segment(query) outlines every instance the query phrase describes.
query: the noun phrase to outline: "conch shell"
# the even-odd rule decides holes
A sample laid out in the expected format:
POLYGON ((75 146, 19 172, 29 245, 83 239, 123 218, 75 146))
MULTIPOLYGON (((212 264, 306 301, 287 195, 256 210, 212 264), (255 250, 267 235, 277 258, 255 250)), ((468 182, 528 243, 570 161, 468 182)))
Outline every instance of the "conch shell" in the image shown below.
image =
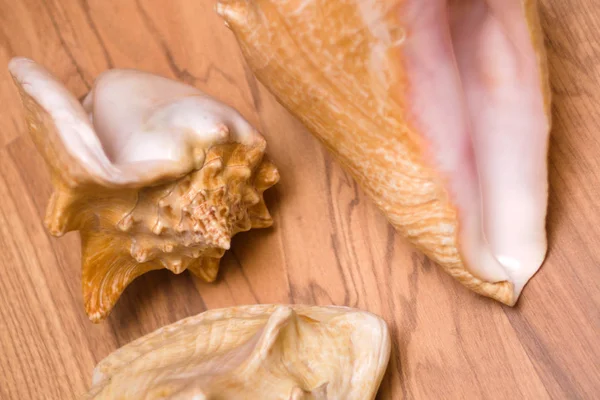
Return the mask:
POLYGON ((51 171, 55 190, 48 205, 45 223, 52 235, 59 236, 71 230, 79 230, 82 242, 82 275, 85 310, 92 321, 97 322, 106 317, 127 285, 146 271, 163 268, 179 273, 187 269, 207 282, 216 279, 220 258, 230 246, 230 238, 238 232, 270 226, 272 221, 262 197, 263 191, 279 181, 278 171, 264 156, 266 145, 265 139, 234 110, 192 87, 165 78, 134 70, 110 70, 100 75, 82 104, 42 67, 28 59, 14 58, 8 66, 22 97, 30 133, 51 171))
POLYGON ((545 52, 536 1, 530 0, 358 0, 329 1, 311 0, 219 0, 216 9, 236 36, 244 56, 260 82, 328 148, 382 210, 394 227, 417 247, 468 288, 509 305, 514 305, 526 283, 542 264, 546 254, 547 158, 550 119, 550 92, 545 52))
POLYGON ((346 307, 322 307, 271 305, 254 305, 208 311, 162 328, 119 349, 100 362, 94 370, 92 386, 86 399, 195 399, 326 400, 365 400, 374 399, 389 360, 390 352, 390 339, 388 329, 384 321, 375 315, 346 307))

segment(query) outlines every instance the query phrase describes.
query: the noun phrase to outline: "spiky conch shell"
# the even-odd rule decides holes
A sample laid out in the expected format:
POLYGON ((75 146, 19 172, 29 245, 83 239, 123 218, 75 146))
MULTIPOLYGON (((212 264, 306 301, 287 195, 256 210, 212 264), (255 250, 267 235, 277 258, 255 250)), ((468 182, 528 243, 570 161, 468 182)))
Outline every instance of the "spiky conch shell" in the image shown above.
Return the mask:
MULTIPOLYGON (((27 59, 14 59, 11 70, 25 109, 28 128, 35 145, 43 156, 51 172, 54 189, 47 208, 45 224, 51 235, 60 236, 69 231, 80 231, 82 246, 82 281, 85 310, 91 321, 99 322, 107 316, 128 284, 145 272, 165 268, 177 274, 187 269, 203 280, 210 282, 216 279, 220 260, 230 245, 231 237, 241 231, 272 226, 273 222, 263 199, 263 192, 280 180, 275 166, 264 157, 267 142, 256 132, 252 132, 252 141, 238 142, 225 123, 219 126, 219 141, 188 143, 189 160, 162 168, 142 169, 127 180, 118 181, 94 174, 72 153, 58 131, 56 120, 25 87, 26 74, 21 72, 26 68, 32 68, 45 79, 52 79, 47 72, 27 59)), ((126 171, 129 166, 121 164, 120 169, 126 171)))
POLYGON ((124 346, 108 356, 96 366, 87 399, 191 399, 259 399, 263 400, 314 399, 373 400, 389 362, 391 343, 386 323, 376 315, 346 307, 325 307, 294 305, 250 305, 208 311, 161 328, 124 346))
MULTIPOLYGON (((397 12, 407 2, 399 0, 359 0, 322 3, 315 0, 278 2, 274 0, 218 0, 215 9, 236 37, 244 57, 257 78, 291 114, 298 118, 326 147, 359 184, 399 233, 461 283, 475 292, 512 306, 516 303, 520 292, 510 280, 487 281, 473 272, 475 265, 468 265, 459 240, 460 226, 456 204, 446 188, 448 178, 440 174, 425 157, 427 145, 404 117, 407 106, 406 101, 398 96, 398 87, 409 86, 402 65, 401 45, 407 33, 394 20, 397 12), (395 43, 379 43, 378 34, 395 43), (377 65, 385 65, 385 71, 377 70, 377 65)), ((544 112, 550 125, 550 93, 546 56, 536 2, 532 0, 520 0, 524 13, 539 72, 544 112)), ((545 256, 545 239, 541 245, 545 256)))

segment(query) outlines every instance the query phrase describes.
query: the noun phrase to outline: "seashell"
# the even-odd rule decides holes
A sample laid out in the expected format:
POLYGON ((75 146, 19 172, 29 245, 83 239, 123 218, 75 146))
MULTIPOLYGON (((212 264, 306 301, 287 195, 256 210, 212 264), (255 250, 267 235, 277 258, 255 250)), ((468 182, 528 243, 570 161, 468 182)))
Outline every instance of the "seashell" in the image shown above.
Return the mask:
POLYGON ((51 171, 54 189, 47 210, 45 224, 52 235, 60 236, 69 231, 79 230, 82 242, 83 292, 86 312, 94 323, 106 317, 127 285, 138 276, 150 270, 166 268, 177 274, 187 269, 207 282, 216 279, 220 258, 230 246, 231 237, 240 231, 271 226, 272 220, 262 198, 264 191, 279 180, 278 170, 264 156, 266 145, 264 138, 234 110, 194 88, 169 79, 134 70, 110 70, 100 75, 82 104, 59 82, 42 67, 29 59, 14 58, 8 66, 21 95, 31 136, 51 171))
POLYGON ((389 360, 391 344, 387 325, 381 318, 369 313, 345 307, 333 307, 270 305, 251 305, 209 311, 179 321, 140 338, 109 355, 96 366, 87 399, 248 399, 277 400, 326 399, 363 400, 374 399, 389 360))
POLYGON ((294 0, 219 0, 216 10, 232 30, 251 69, 268 90, 319 139, 347 169, 401 234, 471 290, 513 306, 527 282, 543 263, 546 254, 547 160, 549 132, 551 127, 549 82, 543 38, 535 0, 358 0, 340 1, 294 0))

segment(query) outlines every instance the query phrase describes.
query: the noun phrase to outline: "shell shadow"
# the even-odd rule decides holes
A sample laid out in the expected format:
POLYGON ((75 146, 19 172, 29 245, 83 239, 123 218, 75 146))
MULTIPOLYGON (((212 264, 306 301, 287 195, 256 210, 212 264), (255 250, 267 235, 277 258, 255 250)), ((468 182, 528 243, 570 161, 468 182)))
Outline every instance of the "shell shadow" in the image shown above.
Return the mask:
POLYGON ((196 289, 192 281, 187 273, 176 275, 165 269, 147 272, 136 279, 127 287, 109 316, 106 320, 112 327, 119 344, 122 345, 163 326, 175 322, 180 319, 197 314, 206 310, 205 306, 200 294, 196 289))

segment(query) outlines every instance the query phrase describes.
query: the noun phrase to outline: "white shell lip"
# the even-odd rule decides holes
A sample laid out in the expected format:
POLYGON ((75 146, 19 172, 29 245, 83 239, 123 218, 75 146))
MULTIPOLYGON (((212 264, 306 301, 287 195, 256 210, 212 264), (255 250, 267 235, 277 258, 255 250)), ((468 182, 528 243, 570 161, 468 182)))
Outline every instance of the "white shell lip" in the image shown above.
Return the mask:
POLYGON ((265 140, 236 110, 193 87, 161 76, 131 69, 113 69, 100 74, 82 104, 66 88, 42 66, 29 58, 15 57, 9 63, 8 68, 12 76, 51 118, 63 147, 77 162, 87 174, 87 180, 113 187, 139 187, 161 180, 181 176, 197 168, 202 164, 206 151, 214 144, 233 142, 266 148, 265 140))

